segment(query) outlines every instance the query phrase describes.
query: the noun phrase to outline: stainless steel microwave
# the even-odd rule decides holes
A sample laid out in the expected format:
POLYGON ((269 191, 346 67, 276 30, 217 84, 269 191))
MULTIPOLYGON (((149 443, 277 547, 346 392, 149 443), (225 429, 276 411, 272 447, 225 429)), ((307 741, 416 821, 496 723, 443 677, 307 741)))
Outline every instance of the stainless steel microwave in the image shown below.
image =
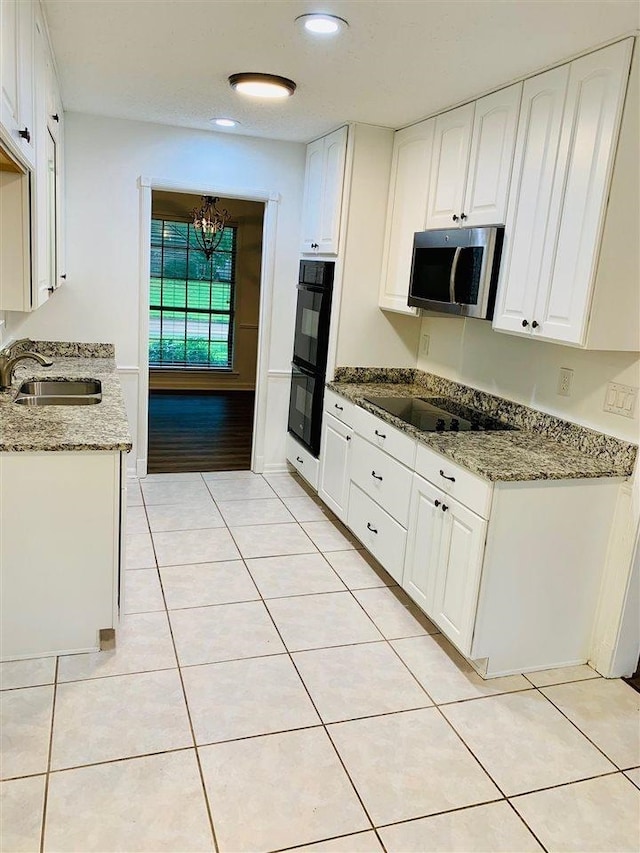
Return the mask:
POLYGON ((441 229, 415 233, 408 300, 408 305, 428 310, 492 320, 504 231, 502 226, 469 228, 441 229))

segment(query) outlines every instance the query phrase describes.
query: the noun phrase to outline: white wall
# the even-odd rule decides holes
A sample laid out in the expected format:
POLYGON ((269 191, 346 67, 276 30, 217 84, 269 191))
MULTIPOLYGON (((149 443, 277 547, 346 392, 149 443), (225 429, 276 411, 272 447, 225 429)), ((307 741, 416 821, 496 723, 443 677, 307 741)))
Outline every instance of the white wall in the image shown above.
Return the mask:
POLYGON ((636 443, 640 439, 639 401, 632 419, 602 411, 607 383, 613 381, 638 387, 640 383, 640 361, 637 353, 625 353, 590 351, 531 340, 493 331, 489 322, 470 319, 428 316, 422 320, 421 333, 430 336, 428 357, 419 356, 417 367, 618 437, 636 443), (574 371, 572 392, 570 398, 556 394, 560 367, 567 367, 574 371))
MULTIPOLYGON (((275 277, 269 369, 280 373, 274 382, 285 383, 290 364, 293 333, 305 148, 299 144, 69 113, 65 115, 66 203, 67 225, 67 283, 42 308, 30 315, 7 315, 7 332, 10 337, 25 335, 41 339, 114 342, 118 367, 127 368, 122 377, 132 431, 135 437, 138 364, 140 205, 138 178, 143 175, 186 187, 201 184, 208 191, 266 191, 280 194, 275 251, 275 277)), ((287 419, 285 395, 278 393, 267 403, 271 418, 284 433, 287 419)), ((279 435, 266 435, 265 465, 283 464, 279 435)))

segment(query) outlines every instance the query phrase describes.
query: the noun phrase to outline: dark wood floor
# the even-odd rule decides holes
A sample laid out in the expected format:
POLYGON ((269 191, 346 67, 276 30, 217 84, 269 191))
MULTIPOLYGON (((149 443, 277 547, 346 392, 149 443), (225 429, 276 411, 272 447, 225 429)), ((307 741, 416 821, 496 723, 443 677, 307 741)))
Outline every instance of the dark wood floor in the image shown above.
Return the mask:
POLYGON ((149 398, 149 428, 148 473, 234 470, 246 470, 250 469, 253 422, 254 391, 173 392, 151 391, 149 398))

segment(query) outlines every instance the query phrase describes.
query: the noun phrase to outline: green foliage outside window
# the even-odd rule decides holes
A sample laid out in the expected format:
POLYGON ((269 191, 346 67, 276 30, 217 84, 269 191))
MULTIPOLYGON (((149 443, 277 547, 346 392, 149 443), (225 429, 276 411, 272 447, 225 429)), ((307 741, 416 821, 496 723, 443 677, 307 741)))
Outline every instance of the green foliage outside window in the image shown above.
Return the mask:
POLYGON ((201 366, 219 368, 231 368, 232 364, 236 228, 231 226, 225 228, 221 242, 211 259, 207 260, 197 243, 192 223, 153 219, 151 231, 151 262, 149 360, 151 366, 201 366))

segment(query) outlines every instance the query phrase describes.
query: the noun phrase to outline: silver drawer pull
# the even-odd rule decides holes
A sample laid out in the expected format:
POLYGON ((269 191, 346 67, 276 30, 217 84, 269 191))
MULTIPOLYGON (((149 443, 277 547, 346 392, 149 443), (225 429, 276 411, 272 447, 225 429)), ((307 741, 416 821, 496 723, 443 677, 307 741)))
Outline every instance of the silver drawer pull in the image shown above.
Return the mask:
POLYGON ((367 523, 367 529, 376 534, 378 533, 378 530, 371 526, 371 525, 368 521, 367 523))
POLYGON ((446 475, 442 469, 440 469, 439 472, 440 476, 452 482, 455 482, 455 478, 450 476, 446 475))
POLYGON ((382 439, 386 439, 387 436, 378 432, 376 428, 374 431, 376 436, 382 439))
POLYGON ((334 404, 334 407, 340 411, 343 411, 344 409, 345 408, 337 404, 334 404))
POLYGON ((301 457, 297 456, 296 459, 297 462, 303 464, 304 462, 304 461, 301 457))
POLYGON ((375 471, 372 471, 371 473, 372 477, 382 482, 383 478, 382 476, 376 474, 375 471))

